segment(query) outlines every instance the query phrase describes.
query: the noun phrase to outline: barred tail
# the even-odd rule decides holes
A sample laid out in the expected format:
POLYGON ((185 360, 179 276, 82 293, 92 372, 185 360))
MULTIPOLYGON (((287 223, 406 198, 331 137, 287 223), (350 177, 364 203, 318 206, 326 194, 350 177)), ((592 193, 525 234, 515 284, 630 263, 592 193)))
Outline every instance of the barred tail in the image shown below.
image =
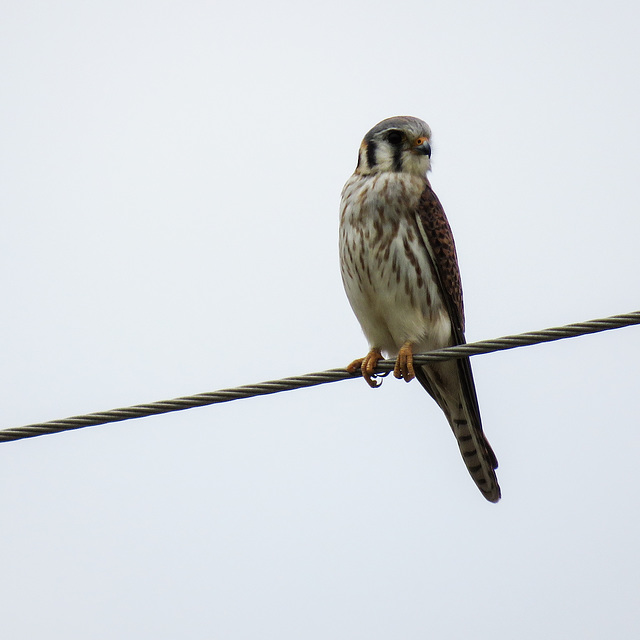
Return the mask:
POLYGON ((469 360, 467 358, 416 368, 416 376, 422 385, 436 401, 444 412, 456 438, 463 460, 472 478, 483 495, 490 502, 498 502, 501 494, 495 470, 499 466, 496 457, 483 432, 477 398, 469 360))
POLYGON ((498 465, 495 455, 482 431, 482 429, 470 424, 468 418, 455 418, 450 422, 465 464, 472 478, 486 499, 491 502, 499 501, 501 494, 495 471, 498 465))

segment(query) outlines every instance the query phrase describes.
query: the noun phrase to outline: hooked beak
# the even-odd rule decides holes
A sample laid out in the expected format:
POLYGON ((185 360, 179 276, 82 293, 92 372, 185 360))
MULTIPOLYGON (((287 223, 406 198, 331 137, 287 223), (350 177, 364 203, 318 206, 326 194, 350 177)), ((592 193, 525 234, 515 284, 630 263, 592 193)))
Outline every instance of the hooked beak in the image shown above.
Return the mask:
POLYGON ((414 151, 419 154, 428 156, 430 159, 431 155, 431 147, 427 138, 418 138, 418 139, 414 148, 414 151))

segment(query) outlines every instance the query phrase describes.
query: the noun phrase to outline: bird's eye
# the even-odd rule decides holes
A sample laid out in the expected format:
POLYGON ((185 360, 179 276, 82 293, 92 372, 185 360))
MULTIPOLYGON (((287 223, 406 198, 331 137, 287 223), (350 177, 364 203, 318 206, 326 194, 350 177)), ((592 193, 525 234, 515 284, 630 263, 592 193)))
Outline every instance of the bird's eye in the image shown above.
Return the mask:
POLYGON ((397 145, 401 143, 403 139, 403 133, 397 130, 389 131, 386 137, 388 142, 393 145, 397 145))

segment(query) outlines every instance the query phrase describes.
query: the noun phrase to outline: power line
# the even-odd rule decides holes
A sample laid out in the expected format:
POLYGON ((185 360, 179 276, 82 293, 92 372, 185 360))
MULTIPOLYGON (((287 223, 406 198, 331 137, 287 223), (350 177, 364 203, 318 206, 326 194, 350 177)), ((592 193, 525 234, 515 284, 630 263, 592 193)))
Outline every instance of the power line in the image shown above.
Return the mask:
MULTIPOLYGON (((73 417, 0 430, 0 442, 16 440, 81 428, 171 412, 274 393, 308 387, 360 377, 360 373, 349 374, 344 367, 325 371, 199 394, 73 417)), ((456 346, 414 356, 414 363, 420 364, 489 353, 605 331, 640 324, 640 311, 568 325, 456 346)), ((380 360, 376 370, 381 373, 393 369, 396 359, 380 360)))

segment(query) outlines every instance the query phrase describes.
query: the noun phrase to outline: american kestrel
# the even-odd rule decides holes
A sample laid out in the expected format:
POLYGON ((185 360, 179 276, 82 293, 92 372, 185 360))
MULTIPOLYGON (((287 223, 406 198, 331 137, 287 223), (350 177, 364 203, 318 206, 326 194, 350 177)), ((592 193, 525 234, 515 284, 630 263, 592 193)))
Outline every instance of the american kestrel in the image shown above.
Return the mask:
POLYGON ((454 239, 443 209, 426 176, 430 169, 431 131, 426 123, 414 117, 400 116, 382 120, 366 134, 360 147, 357 168, 343 188, 340 215, 340 254, 342 278, 348 299, 369 343, 369 354, 349 364, 350 373, 360 369, 365 380, 373 387, 377 386, 375 368, 383 353, 388 357, 398 357, 393 375, 408 382, 415 377, 442 409, 452 429, 469 473, 486 499, 496 503, 501 496, 496 474, 497 460, 483 432, 477 398, 469 358, 463 358, 414 367, 413 354, 465 343, 462 290, 454 239))

